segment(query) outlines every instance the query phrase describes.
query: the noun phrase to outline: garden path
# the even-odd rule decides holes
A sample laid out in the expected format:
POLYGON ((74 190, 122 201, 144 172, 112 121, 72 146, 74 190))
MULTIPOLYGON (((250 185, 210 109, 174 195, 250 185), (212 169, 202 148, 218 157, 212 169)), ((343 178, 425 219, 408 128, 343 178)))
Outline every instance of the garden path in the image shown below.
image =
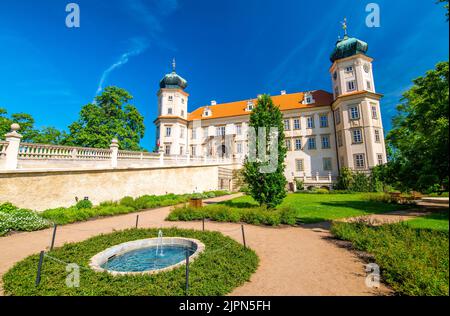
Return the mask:
MULTIPOLYGON (((257 296, 266 295, 380 295, 392 294, 390 290, 382 284, 379 288, 368 288, 365 283, 366 278, 365 265, 355 254, 341 247, 330 241, 331 234, 320 226, 296 227, 279 227, 275 228, 249 225, 245 225, 245 232, 247 245, 256 251, 260 259, 260 265, 257 271, 252 275, 251 280, 233 291, 230 295, 253 295, 257 296)), ((168 222, 164 220, 169 213, 172 207, 164 207, 136 213, 110 217, 58 227, 55 247, 71 242, 79 242, 102 233, 109 233, 115 230, 121 230, 134 227, 137 215, 139 215, 139 227, 143 228, 156 227, 175 227, 193 229, 202 229, 202 222, 168 222)), ((28 256, 36 253, 49 247, 52 233, 52 228, 39 231, 15 234, 0 238, 0 277, 17 262, 28 256)), ((204 226, 208 230, 218 231, 242 243, 241 228, 239 224, 211 222, 207 221, 204 226)), ((209 199, 208 202, 217 202, 238 197, 234 195, 209 199)))

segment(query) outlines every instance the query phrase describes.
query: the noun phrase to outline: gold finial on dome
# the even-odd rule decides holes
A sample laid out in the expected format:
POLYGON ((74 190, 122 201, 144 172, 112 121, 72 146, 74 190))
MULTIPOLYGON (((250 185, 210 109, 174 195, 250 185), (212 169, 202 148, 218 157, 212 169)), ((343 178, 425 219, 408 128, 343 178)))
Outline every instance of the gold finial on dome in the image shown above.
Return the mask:
POLYGON ((346 16, 343 21, 344 22, 341 22, 343 30, 344 30, 344 35, 347 36, 347 26, 348 28, 347 23, 347 21, 346 16))
POLYGON ((176 70, 176 62, 175 58, 173 58, 172 64, 173 70, 174 73, 176 70))

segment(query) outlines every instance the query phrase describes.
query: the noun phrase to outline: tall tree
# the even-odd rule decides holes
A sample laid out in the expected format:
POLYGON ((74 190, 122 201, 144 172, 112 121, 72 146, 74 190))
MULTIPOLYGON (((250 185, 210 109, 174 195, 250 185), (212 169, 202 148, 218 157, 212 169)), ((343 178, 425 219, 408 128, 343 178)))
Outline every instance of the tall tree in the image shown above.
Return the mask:
POLYGON ((248 140, 254 143, 249 145, 254 145, 256 159, 251 159, 251 157, 247 157, 244 165, 243 174, 244 179, 249 188, 250 195, 261 205, 265 205, 269 208, 273 208, 280 204, 286 196, 286 186, 287 182, 284 175, 285 165, 285 159, 287 150, 285 146, 284 128, 282 118, 282 114, 278 107, 274 105, 270 95, 262 95, 259 99, 250 116, 249 126, 253 128, 257 134, 259 128, 266 128, 266 135, 258 135, 253 139, 248 140), (274 160, 275 166, 274 170, 262 171, 269 163, 267 159, 262 159, 274 153, 271 149, 272 145, 277 148, 277 155, 274 160), (278 139, 271 138, 270 128, 274 128, 278 133, 278 139), (266 146, 260 146, 261 141, 266 146))
POLYGON ((392 171, 396 173, 396 178, 407 187, 415 189, 426 190, 436 185, 443 186, 448 189, 449 157, 449 62, 441 62, 436 65, 436 69, 428 71, 425 76, 413 80, 414 85, 403 96, 402 103, 397 106, 398 114, 393 120, 393 128, 387 137, 389 146, 393 149, 392 159, 390 164, 392 171))
POLYGON ((127 103, 133 98, 126 90, 116 87, 106 87, 101 95, 97 96, 94 103, 87 104, 81 110, 79 120, 69 126, 70 134, 65 141, 65 144, 87 147, 102 148, 108 148, 113 138, 117 138, 121 149, 132 150, 141 150, 139 143, 144 135, 145 129, 143 117, 134 106, 127 103))

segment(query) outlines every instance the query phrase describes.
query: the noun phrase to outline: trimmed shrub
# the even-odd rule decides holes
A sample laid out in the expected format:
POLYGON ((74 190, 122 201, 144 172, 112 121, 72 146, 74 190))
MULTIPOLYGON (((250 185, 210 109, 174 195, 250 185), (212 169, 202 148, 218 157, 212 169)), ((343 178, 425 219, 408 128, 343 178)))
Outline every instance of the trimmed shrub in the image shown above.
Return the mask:
POLYGON ((136 208, 135 206, 135 202, 133 197, 127 196, 123 198, 122 198, 119 203, 119 204, 124 206, 136 208))
POLYGON ((93 207, 93 205, 91 201, 87 200, 81 200, 76 203, 76 208, 79 209, 89 209, 93 207))
POLYGON ((50 222, 44 219, 36 213, 30 210, 24 209, 20 209, 14 206, 10 203, 6 203, 1 205, 0 206, 0 236, 4 235, 11 231, 32 231, 47 228, 52 224, 50 222))

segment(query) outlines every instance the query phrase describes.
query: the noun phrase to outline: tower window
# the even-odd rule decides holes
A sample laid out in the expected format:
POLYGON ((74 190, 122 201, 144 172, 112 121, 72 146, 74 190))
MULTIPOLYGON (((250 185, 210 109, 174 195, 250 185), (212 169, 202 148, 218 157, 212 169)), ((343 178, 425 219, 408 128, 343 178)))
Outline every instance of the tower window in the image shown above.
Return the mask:
POLYGON ((168 96, 168 101, 173 101, 173 96, 168 96))
POLYGON ((183 97, 181 100, 182 105, 183 104, 185 103, 185 99, 183 97))
POLYGON ((335 88, 335 96, 337 97, 339 94, 339 88, 337 85, 335 88))
POLYGON ((360 118, 359 111, 359 110, 358 106, 353 106, 349 108, 350 112, 350 119, 352 120, 356 120, 360 118))
POLYGON ((371 86, 371 82, 368 80, 366 81, 367 89, 368 90, 372 90, 371 86))
POLYGON ((354 129, 352 133, 353 133, 353 143, 356 144, 361 143, 363 142, 362 138, 362 134, 361 129, 354 129))
POLYGON ((340 125, 341 120, 340 109, 338 109, 335 111, 335 116, 337 126, 339 123, 340 125))
POLYGON ((184 138, 184 127, 181 127, 180 130, 180 138, 184 138))
POLYGON ((170 115, 173 114, 173 109, 172 108, 168 108, 168 112, 166 112, 170 115))
POLYGON ((166 137, 171 137, 171 133, 172 129, 171 127, 166 127, 166 137))
POLYGON ((165 153, 166 155, 170 155, 171 151, 171 146, 169 145, 165 145, 165 153))
POLYGON ((383 158, 383 154, 377 154, 378 165, 382 165, 384 162, 383 158))
POLYGON ((343 145, 343 142, 342 131, 339 131, 337 135, 338 145, 340 147, 344 146, 343 145))
POLYGON ((352 72, 353 72, 353 67, 351 66, 347 67, 346 68, 345 70, 347 73, 352 72))
POLYGON ((373 131, 375 132, 375 142, 379 143, 381 141, 380 138, 381 140, 380 135, 380 131, 378 130, 373 131))
POLYGON ((363 154, 356 154, 355 153, 354 158, 355 169, 364 169, 365 167, 365 155, 363 154))
POLYGON ((181 115, 183 118, 185 114, 184 110, 181 110, 181 115))
POLYGON ((377 109, 376 105, 372 105, 371 109, 372 111, 372 118, 374 119, 378 119, 378 116, 377 109))
POLYGON ((356 84, 354 80, 350 80, 352 81, 348 81, 347 84, 347 90, 348 92, 356 90, 356 84))

